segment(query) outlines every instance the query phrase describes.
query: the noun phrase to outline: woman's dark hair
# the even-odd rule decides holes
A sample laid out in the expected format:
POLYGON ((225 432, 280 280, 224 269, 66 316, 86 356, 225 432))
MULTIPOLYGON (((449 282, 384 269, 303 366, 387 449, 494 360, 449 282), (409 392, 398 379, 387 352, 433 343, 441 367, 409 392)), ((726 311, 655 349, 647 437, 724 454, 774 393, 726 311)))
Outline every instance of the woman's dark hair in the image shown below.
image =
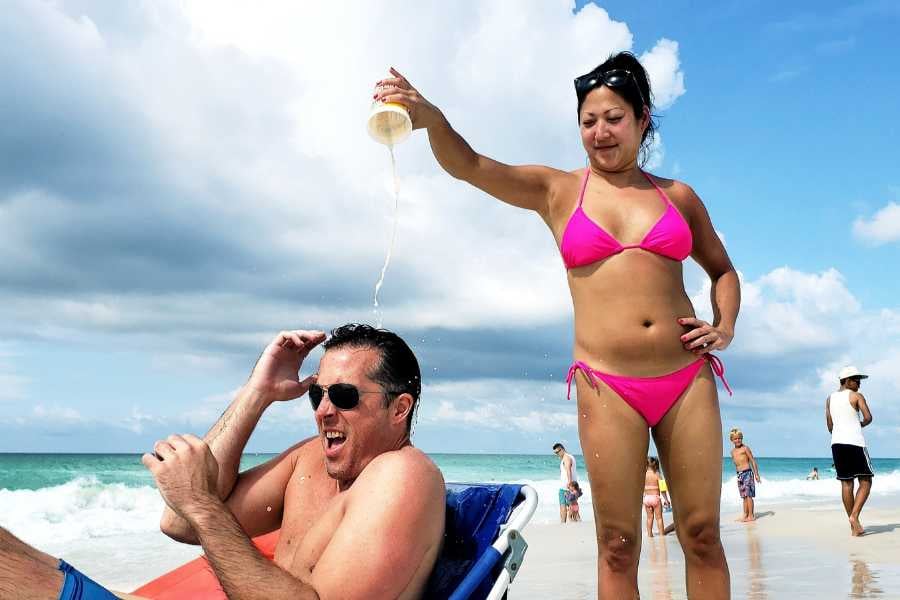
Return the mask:
POLYGON ((412 395, 413 404, 408 417, 406 426, 407 434, 411 432, 412 424, 421 391, 421 376, 418 361, 409 346, 396 334, 384 329, 379 329, 363 324, 350 323, 336 328, 331 332, 331 336, 323 345, 325 350, 345 348, 371 348, 379 351, 381 360, 374 370, 367 374, 372 380, 380 384, 385 390, 383 407, 387 408, 395 396, 405 393, 412 395))
MULTIPOLYGON (((646 105, 650 115, 649 123, 643 134, 641 142, 642 165, 646 162, 650 146, 658 129, 658 123, 653 112, 653 95, 647 73, 637 58, 630 52, 625 51, 612 55, 590 73, 605 73, 612 70, 619 69, 626 70, 632 74, 632 80, 631 84, 611 88, 632 106, 635 115, 639 120, 643 115, 643 107, 646 105)), ((576 89, 578 114, 579 120, 582 106, 586 97, 591 90, 580 92, 576 89)))

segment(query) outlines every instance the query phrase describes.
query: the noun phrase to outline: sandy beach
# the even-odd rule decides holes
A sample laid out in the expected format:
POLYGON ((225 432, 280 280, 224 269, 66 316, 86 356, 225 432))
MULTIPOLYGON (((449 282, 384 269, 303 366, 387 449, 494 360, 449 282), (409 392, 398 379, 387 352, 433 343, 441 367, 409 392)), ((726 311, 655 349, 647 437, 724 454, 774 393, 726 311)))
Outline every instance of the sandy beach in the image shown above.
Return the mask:
MULTIPOLYGON (((762 506, 756 523, 744 524, 731 521, 733 515, 723 514, 722 536, 731 571, 732 598, 762 600, 767 599, 900 598, 900 498, 885 499, 863 513, 863 523, 869 533, 861 538, 851 538, 845 514, 839 506, 762 506)), ((596 598, 596 549, 592 521, 570 524, 539 524, 526 528, 525 535, 529 547, 524 566, 509 592, 511 600, 539 599, 572 600, 596 598)), ((677 600, 686 598, 684 579, 684 558, 674 534, 665 537, 643 538, 639 576, 639 587, 643 598, 677 600)), ((671 513, 666 513, 666 523, 671 522, 671 513)))

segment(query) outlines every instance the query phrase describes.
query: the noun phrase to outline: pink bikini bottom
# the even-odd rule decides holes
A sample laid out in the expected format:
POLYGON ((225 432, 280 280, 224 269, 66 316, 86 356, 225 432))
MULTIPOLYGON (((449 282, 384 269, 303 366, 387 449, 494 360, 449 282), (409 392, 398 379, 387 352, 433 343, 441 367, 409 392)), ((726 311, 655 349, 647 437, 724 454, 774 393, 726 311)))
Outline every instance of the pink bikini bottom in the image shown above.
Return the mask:
POLYGON ((649 508, 654 508, 660 505, 661 499, 658 494, 644 494, 643 499, 643 505, 649 508))
POLYGON ((707 353, 696 361, 677 371, 664 375, 652 377, 629 377, 604 373, 593 369, 582 361, 576 361, 570 368, 566 379, 568 387, 567 398, 570 398, 572 380, 579 369, 584 373, 593 388, 597 388, 595 377, 601 379, 628 404, 643 417, 650 427, 655 426, 677 401, 693 380, 705 362, 709 362, 716 376, 720 378, 729 394, 733 394, 724 376, 724 367, 718 357, 707 353))

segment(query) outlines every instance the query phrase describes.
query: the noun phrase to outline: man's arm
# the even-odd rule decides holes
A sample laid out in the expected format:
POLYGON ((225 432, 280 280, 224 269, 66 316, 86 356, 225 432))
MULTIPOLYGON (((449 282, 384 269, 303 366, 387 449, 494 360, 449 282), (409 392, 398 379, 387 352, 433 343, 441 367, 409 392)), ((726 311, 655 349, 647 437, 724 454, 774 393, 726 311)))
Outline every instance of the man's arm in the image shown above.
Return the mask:
POLYGON ((563 458, 562 461, 564 465, 567 479, 567 487, 572 481, 572 459, 570 455, 566 454, 563 458))
POLYGON ((825 409, 826 423, 829 433, 832 433, 833 429, 833 423, 832 418, 830 412, 830 396, 826 398, 825 409))
MULTIPOLYGON (((228 597, 234 600, 311 600, 339 598, 343 600, 367 600, 371 598, 397 598, 407 589, 415 576, 424 581, 433 566, 442 540, 445 502, 443 481, 437 468, 416 450, 410 448, 377 456, 366 468, 347 493, 344 515, 311 572, 295 565, 290 573, 260 555, 234 517, 218 499, 211 495, 186 503, 181 510, 199 537, 207 557, 228 597), (347 571, 352 564, 352 577, 347 571)), ((174 488, 169 501, 179 507, 178 487, 166 485, 166 490, 174 488)), ((192 443, 195 457, 201 452, 202 443, 192 443)))
POLYGON ((759 482, 761 481, 758 465, 750 447, 745 444, 744 447, 746 450, 746 454, 750 462, 756 481, 759 482))
POLYGON ((321 597, 311 585, 309 571, 289 573, 260 554, 231 512, 215 496, 210 498, 192 510, 188 517, 190 525, 197 533, 207 558, 229 600, 317 600, 321 597))
POLYGON ((865 427, 872 423, 873 419, 872 415, 865 399, 863 395, 857 392, 855 395, 857 398, 857 404, 858 410, 862 413, 863 417, 861 423, 861 427, 865 427))
MULTIPOLYGON (((268 531, 275 528, 280 520, 283 492, 292 471, 292 452, 298 445, 278 457, 239 476, 240 459, 247 442, 264 412, 273 402, 293 399, 302 395, 315 380, 314 375, 299 382, 298 372, 303 360, 313 348, 324 340, 324 333, 315 331, 286 331, 280 333, 263 351, 248 381, 241 389, 232 403, 203 439, 219 464, 219 472, 214 492, 219 499, 227 502, 240 523, 246 527, 244 518, 253 507, 247 501, 263 500, 271 510, 251 512, 266 523, 252 523, 255 533, 265 533, 270 521, 276 522, 268 531), (231 500, 239 478, 246 478, 235 499, 231 500)), ((166 506, 159 526, 165 534, 178 541, 195 544, 200 542, 185 519, 166 506)), ((154 452, 158 454, 172 444, 173 437, 155 444, 154 452)))

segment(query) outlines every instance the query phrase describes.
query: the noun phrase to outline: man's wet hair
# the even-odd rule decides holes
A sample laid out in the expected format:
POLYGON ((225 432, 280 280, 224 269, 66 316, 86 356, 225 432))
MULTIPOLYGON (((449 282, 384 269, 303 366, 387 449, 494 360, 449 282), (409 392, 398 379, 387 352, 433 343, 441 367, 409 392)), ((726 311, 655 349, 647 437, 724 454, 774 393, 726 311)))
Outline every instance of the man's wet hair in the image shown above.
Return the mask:
POLYGON ((565 451, 565 447, 560 443, 555 443, 552 448, 552 449, 554 452, 558 449, 561 449, 565 451))
POLYGON ((383 405, 386 409, 395 397, 406 392, 413 397, 413 404, 407 418, 406 431, 410 434, 421 391, 421 376, 419 364, 414 354, 405 341, 396 334, 385 329, 376 328, 366 324, 350 323, 338 327, 332 330, 330 338, 323 344, 325 350, 345 348, 370 348, 378 350, 381 359, 372 372, 367 373, 368 377, 382 386, 385 390, 383 405))

